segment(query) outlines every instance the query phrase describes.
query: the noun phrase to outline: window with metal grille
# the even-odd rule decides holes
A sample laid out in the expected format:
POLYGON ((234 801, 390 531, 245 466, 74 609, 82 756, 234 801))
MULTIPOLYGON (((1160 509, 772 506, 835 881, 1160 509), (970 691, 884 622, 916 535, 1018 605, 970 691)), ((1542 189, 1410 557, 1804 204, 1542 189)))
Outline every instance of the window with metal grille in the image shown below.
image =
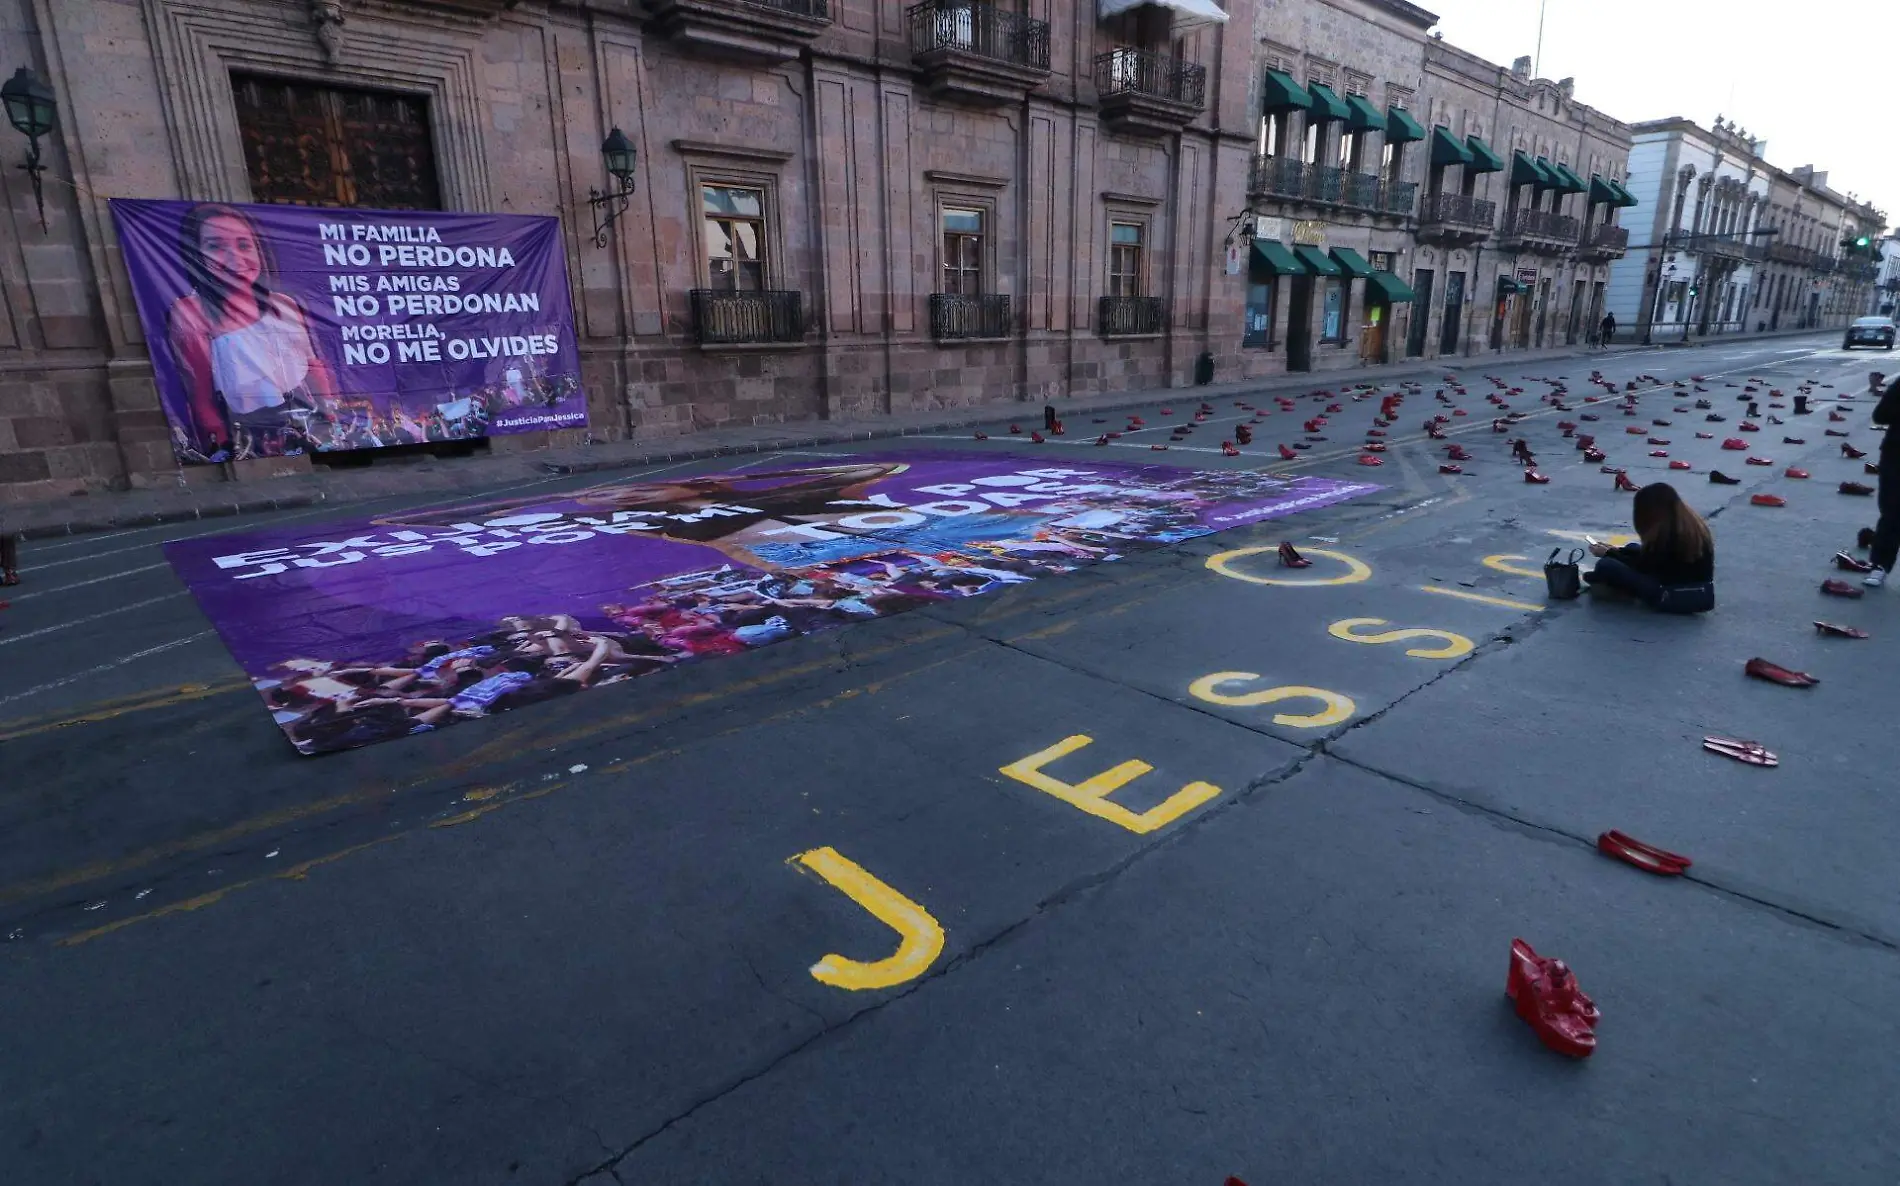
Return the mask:
POLYGON ((232 75, 234 99, 254 200, 263 203, 431 210, 443 208, 431 136, 428 99, 417 95, 327 86, 249 75, 232 75))
POLYGON ((943 294, 974 296, 983 294, 984 211, 976 209, 947 207, 942 210, 943 233, 943 294))
POLYGON ((765 240, 764 194, 760 189, 704 184, 701 188, 705 247, 709 288, 727 291, 759 291, 766 288, 764 256, 765 240))
POLYGON ((1110 225, 1109 296, 1142 296, 1143 226, 1137 223, 1115 222, 1110 225))

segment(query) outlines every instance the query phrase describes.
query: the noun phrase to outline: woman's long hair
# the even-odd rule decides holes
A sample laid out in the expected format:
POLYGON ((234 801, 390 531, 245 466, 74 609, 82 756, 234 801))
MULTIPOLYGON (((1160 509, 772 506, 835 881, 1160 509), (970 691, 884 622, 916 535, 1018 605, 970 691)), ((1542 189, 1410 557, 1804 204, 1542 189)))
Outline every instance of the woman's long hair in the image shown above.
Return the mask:
POLYGON ((260 264, 259 275, 251 287, 260 312, 268 307, 271 297, 266 281, 274 272, 274 261, 267 242, 250 216, 233 206, 211 203, 195 205, 188 213, 181 224, 179 240, 180 257, 193 290, 220 320, 225 316, 226 286, 212 275, 205 261, 201 241, 204 224, 212 218, 223 217, 239 221, 249 229, 257 246, 260 264))
POLYGON ((1713 554, 1713 540, 1711 530, 1703 518, 1684 502, 1672 485, 1658 482, 1643 486, 1634 498, 1633 521, 1645 552, 1670 557, 1684 563, 1691 563, 1713 554))

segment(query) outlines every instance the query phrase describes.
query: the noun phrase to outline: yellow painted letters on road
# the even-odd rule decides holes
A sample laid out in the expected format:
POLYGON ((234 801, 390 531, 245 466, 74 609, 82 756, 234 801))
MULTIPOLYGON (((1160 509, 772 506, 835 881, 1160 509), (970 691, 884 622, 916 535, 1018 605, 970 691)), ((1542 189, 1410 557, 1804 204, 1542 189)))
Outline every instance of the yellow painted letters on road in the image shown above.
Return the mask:
POLYGON ((941 925, 923 908, 830 847, 822 847, 796 855, 790 863, 801 866, 824 879, 901 936, 897 952, 881 960, 865 962, 829 953, 810 968, 811 976, 826 984, 853 991, 892 987, 915 978, 928 969, 942 951, 945 939, 941 925))
POLYGON ((1444 646, 1434 648, 1412 647, 1404 653, 1414 658, 1453 659, 1470 653, 1474 648, 1473 642, 1467 637, 1448 631, 1426 628, 1402 629, 1366 634, 1354 633, 1358 627, 1378 627, 1388 625, 1387 621, 1374 618, 1354 618, 1333 623, 1329 628, 1330 634, 1343 640, 1376 645, 1423 639, 1443 640, 1444 646))
POLYGON ((999 769, 1004 775, 1056 797, 1089 814, 1108 820, 1140 835, 1158 830, 1220 794, 1220 788, 1204 782, 1192 782, 1146 812, 1136 813, 1110 800, 1107 796, 1154 769, 1140 760, 1129 760, 1077 784, 1065 783, 1043 772, 1042 767, 1093 743, 1087 735, 1073 735, 1043 750, 999 769))
POLYGON ((1190 694, 1206 702, 1232 707, 1254 707, 1292 699, 1317 699, 1325 705, 1320 711, 1311 715, 1275 714, 1273 722, 1287 727, 1316 728, 1338 724, 1350 718, 1356 710, 1356 705, 1349 697, 1324 689, 1305 686, 1279 686, 1248 693, 1233 694, 1220 691, 1220 685, 1235 682, 1260 680, 1261 675, 1245 672, 1219 672, 1197 679, 1189 688, 1190 694))

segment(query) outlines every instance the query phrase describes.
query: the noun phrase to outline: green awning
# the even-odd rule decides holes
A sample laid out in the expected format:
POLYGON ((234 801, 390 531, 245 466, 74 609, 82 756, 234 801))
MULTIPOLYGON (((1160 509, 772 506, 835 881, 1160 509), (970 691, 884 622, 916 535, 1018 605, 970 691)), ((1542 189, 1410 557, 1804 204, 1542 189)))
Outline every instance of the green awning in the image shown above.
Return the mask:
POLYGON ((1431 139, 1431 162, 1433 166, 1448 165, 1471 165, 1474 159, 1467 145, 1452 135, 1448 128, 1441 125, 1434 128, 1431 139))
POLYGON ((1615 204, 1621 208, 1631 208, 1640 204, 1639 200, 1627 190, 1625 186, 1619 181, 1609 181, 1610 185, 1616 192, 1618 196, 1615 204))
POLYGON ((1466 143, 1473 156, 1471 171, 1475 173, 1487 173, 1500 171, 1505 168, 1505 162, 1481 137, 1474 135, 1467 138, 1466 143))
POLYGON ((1562 163, 1546 163, 1546 168, 1556 177, 1558 190, 1562 193, 1568 194, 1585 192, 1588 187, 1583 180, 1562 163))
POLYGON ((1367 276, 1369 288, 1375 290, 1389 302, 1395 304, 1412 303, 1416 298, 1415 292, 1393 273, 1382 271, 1373 271, 1367 276))
POLYGON ((1426 133, 1422 126, 1404 109, 1399 107, 1388 108, 1385 141, 1389 144, 1400 144, 1421 141, 1426 138, 1426 133))
POLYGON ((1347 106, 1329 87, 1322 84, 1312 84, 1308 88, 1311 100, 1308 110, 1310 122, 1320 123, 1345 120, 1349 114, 1347 106))
POLYGON ((1250 262, 1250 280, 1255 283, 1268 283, 1275 277, 1282 275, 1307 275, 1311 270, 1276 240, 1255 238, 1253 242, 1253 250, 1250 262))
POLYGON ((1561 183, 1555 168, 1546 157, 1537 157, 1535 163, 1544 175, 1543 189, 1561 189, 1561 183))
POLYGON ((1311 106, 1312 99, 1308 91, 1289 75, 1280 71, 1270 69, 1264 74, 1262 106, 1263 114, 1296 109, 1304 110, 1311 106))
POLYGON ((1526 291, 1528 287, 1521 282, 1510 278, 1500 278, 1497 285, 1497 290, 1499 297, 1520 294, 1526 291))
POLYGON ((1354 249, 1336 246, 1331 252, 1332 259, 1350 276, 1356 278, 1364 278, 1372 274, 1372 268, 1354 249))
POLYGON ((1612 182, 1607 182, 1598 174, 1592 174, 1589 185, 1589 201, 1592 203, 1617 204, 1620 198, 1612 182))
POLYGON ((1324 249, 1316 246, 1303 244, 1293 247, 1293 253, 1313 273, 1321 276, 1336 277, 1342 274, 1342 269, 1329 257, 1324 249))
POLYGON ((1386 116, 1363 95, 1349 94, 1345 98, 1349 110, 1348 125, 1352 130, 1366 131, 1381 130, 1386 124, 1386 116))
POLYGON ((1510 175, 1510 185, 1514 187, 1529 184, 1548 189, 1551 180, 1547 173, 1529 156, 1520 149, 1513 153, 1510 175))

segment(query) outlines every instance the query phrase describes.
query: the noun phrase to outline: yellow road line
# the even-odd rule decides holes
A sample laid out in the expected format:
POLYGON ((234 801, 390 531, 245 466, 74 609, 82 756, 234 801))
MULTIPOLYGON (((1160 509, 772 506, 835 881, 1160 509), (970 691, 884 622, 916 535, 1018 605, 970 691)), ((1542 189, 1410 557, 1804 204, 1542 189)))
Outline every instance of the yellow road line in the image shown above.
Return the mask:
POLYGON ((151 690, 125 697, 94 702, 77 714, 30 717, 0 723, 0 741, 7 741, 69 727, 99 722, 138 712, 205 699, 250 686, 249 679, 240 677, 209 684, 198 684, 151 690))
POLYGON ((1527 612, 1540 612, 1548 608, 1542 604, 1530 603, 1508 598, 1487 596, 1456 589, 1428 585, 1417 587, 1422 591, 1433 594, 1445 596, 1527 612))

